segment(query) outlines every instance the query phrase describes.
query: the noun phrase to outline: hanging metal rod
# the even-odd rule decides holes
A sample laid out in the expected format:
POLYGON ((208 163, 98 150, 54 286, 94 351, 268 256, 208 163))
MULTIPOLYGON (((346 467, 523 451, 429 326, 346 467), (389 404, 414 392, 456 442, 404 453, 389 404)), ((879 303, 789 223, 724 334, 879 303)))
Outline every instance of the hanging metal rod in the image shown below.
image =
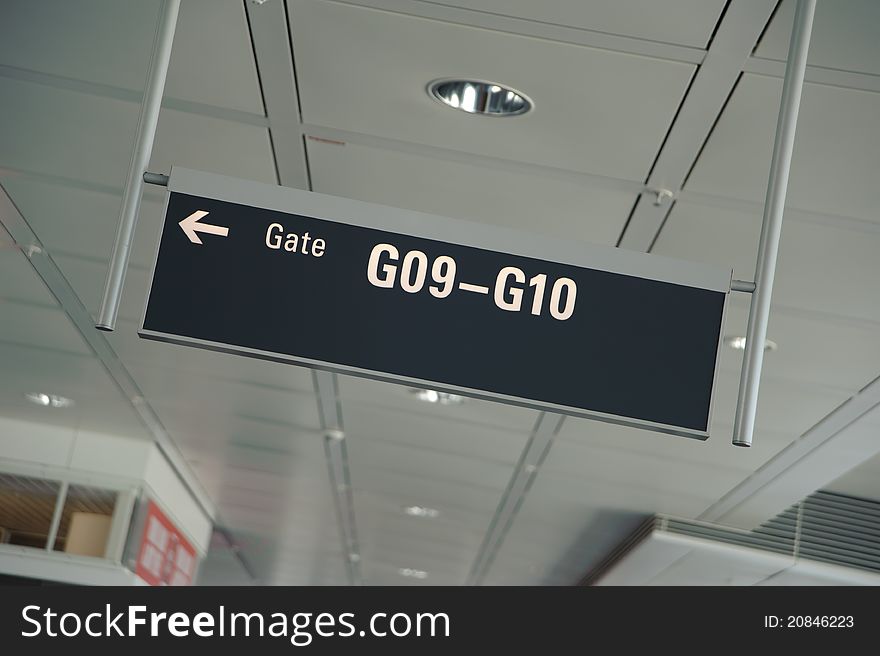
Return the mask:
POLYGON ((756 286, 754 282, 734 279, 731 282, 730 290, 735 291, 749 293, 754 293, 756 286))
POLYGON ((773 285, 775 274, 792 155, 816 0, 798 0, 790 44, 778 118, 757 261, 754 291, 752 295, 732 443, 737 446, 749 447, 752 443, 758 400, 758 396, 773 285))
POLYGON ((143 179, 144 183, 159 186, 163 186, 167 187, 169 180, 169 176, 161 173, 143 172, 143 179))
POLYGON ((139 118, 135 142, 122 202, 121 214, 96 328, 107 331, 114 331, 130 254, 131 244, 135 231, 144 181, 144 175, 151 156, 177 21, 181 0, 165 0, 154 44, 143 102, 139 118))

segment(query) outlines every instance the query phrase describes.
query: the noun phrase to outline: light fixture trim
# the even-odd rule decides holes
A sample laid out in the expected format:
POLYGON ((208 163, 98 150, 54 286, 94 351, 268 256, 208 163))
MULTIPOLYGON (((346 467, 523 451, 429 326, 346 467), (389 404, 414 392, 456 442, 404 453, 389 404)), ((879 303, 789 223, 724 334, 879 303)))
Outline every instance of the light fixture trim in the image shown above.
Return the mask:
POLYGON ((43 407, 51 407, 56 409, 60 409, 72 407, 75 403, 72 399, 59 395, 42 392, 27 392, 24 396, 30 402, 43 407))
POLYGON ((496 82, 472 78, 442 78, 431 81, 427 86, 427 93, 435 101, 445 106, 471 115, 493 117, 506 117, 521 116, 534 109, 534 103, 527 95, 511 87, 496 82))

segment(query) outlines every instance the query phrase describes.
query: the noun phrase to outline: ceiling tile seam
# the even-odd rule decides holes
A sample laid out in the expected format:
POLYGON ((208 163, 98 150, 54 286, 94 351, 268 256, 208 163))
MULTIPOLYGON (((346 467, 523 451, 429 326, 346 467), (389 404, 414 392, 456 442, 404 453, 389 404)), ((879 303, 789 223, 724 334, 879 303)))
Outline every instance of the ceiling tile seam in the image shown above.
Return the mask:
POLYGON ((710 50, 713 42, 724 20, 724 18, 731 4, 735 0, 725 0, 725 3, 720 12, 713 26, 712 32, 704 44, 704 48, 706 51, 710 50))
MULTIPOLYGON (((104 335, 95 330, 92 317, 50 255, 43 250, 30 256, 29 261, 100 362, 122 396, 133 408, 149 432, 153 434, 157 446, 182 484, 193 496, 194 501, 212 524, 217 518, 216 508, 200 483, 186 463, 185 459, 171 439, 155 412, 145 400, 138 386, 112 348, 104 335)), ((42 246, 36 235, 3 186, 0 183, 0 208, 7 210, 0 215, 0 220, 9 233, 18 240, 25 236, 36 245, 42 246)))
MULTIPOLYGON (((776 4, 776 0, 765 0, 764 2, 738 3, 729 4, 718 25, 705 59, 696 71, 669 128, 646 182, 646 189, 667 189, 675 200, 688 178, 733 94, 742 75, 742 69, 754 47, 758 34, 763 30, 776 4)), ((618 243, 622 247, 649 252, 665 225, 671 206, 665 206, 659 200, 651 205, 639 204, 618 243)))
MULTIPOLYGON (((267 106, 261 73, 257 61, 257 56, 252 29, 251 18, 247 8, 248 0, 241 0, 240 6, 248 34, 252 62, 257 79, 257 86, 259 91, 261 107, 263 112, 263 116, 267 118, 268 124, 268 113, 267 106)), ((251 4, 256 4, 251 0, 251 4)))
POLYGON ((541 464, 546 458, 553 440, 560 431, 566 416, 543 412, 539 412, 532 432, 523 449, 506 488, 502 495, 468 575, 467 585, 479 585, 485 577, 515 519, 527 493, 535 479, 541 464), (532 458, 533 451, 537 451, 537 456, 532 458))
MULTIPOLYGON (((687 84, 681 96, 678 104, 668 124, 668 127, 659 146, 655 152, 654 158, 644 178, 644 186, 647 192, 652 186, 656 188, 664 187, 669 184, 664 175, 659 178, 655 173, 662 160, 662 155, 670 139, 674 134, 676 124, 695 84, 699 79, 700 71, 703 70, 704 63, 692 71, 687 84)), ((679 189, 671 190, 675 194, 679 189)))
MULTIPOLYGON (((31 343, 5 338, 0 338, 0 348, 11 347, 18 349, 24 349, 33 351, 46 352, 67 357, 78 358, 86 360, 91 360, 95 357, 95 353, 84 353, 81 351, 75 351, 55 346, 31 343)), ((83 346, 88 346, 84 341, 83 346)))
MULTIPOLYGON (((312 190, 307 151, 301 127, 301 119, 295 60, 287 2, 259 5, 245 2, 245 10, 249 16, 248 29, 267 114, 277 180, 282 185, 299 186, 298 172, 303 169, 307 189, 312 190), (271 76, 266 72, 268 66, 284 59, 284 73, 274 68, 271 76), (282 106, 281 101, 290 99, 291 93, 295 102, 295 117, 286 102, 282 106), (273 84, 271 93, 266 85, 273 84)), ((361 584, 362 580, 354 504, 337 378, 335 374, 312 370, 312 378, 320 425, 324 434, 324 446, 333 503, 337 518, 337 526, 344 556, 345 569, 349 584, 361 584)))
MULTIPOLYGON (((828 80, 820 71, 829 69, 814 69, 809 76, 805 76, 804 88, 821 87, 845 91, 853 91, 868 94, 880 93, 880 76, 860 76, 855 73, 839 73, 840 77, 847 76, 849 84, 845 84, 842 80, 828 80)), ((784 76, 777 75, 772 72, 758 71, 754 72, 743 70, 751 76, 777 80, 781 80, 784 76)))
POLYGON ((352 485, 347 454, 341 405, 339 397, 337 375, 326 371, 313 370, 312 375, 321 426, 324 431, 324 446, 333 503, 336 514, 340 540, 344 554, 344 564, 351 585, 363 584, 352 485))
POLYGON ((615 243, 615 247, 620 248, 623 240, 632 221, 639 204, 645 196, 645 193, 641 192, 636 195, 631 208, 624 223, 620 233, 615 243))
MULTIPOLYGON (((811 210, 787 204, 785 208, 785 219, 797 222, 814 224, 860 232, 875 233, 880 232, 880 221, 826 212, 811 210)), ((759 216, 763 214, 763 203, 759 201, 733 197, 713 193, 697 192, 682 188, 677 197, 678 201, 715 209, 725 209, 759 216)))
MULTIPOLYGON (((805 73, 805 83, 871 92, 880 92, 880 75, 864 72, 808 64, 805 73)), ((744 72, 765 77, 783 78, 786 64, 785 60, 778 60, 755 56, 751 56, 744 67, 744 72)))
POLYGON ((302 123, 301 128, 305 137, 316 137, 344 143, 349 143, 420 156, 507 172, 533 175, 552 180, 566 181, 596 189, 638 193, 644 191, 645 185, 641 180, 634 180, 556 167, 524 161, 496 157, 473 152, 455 150, 431 145, 348 131, 321 125, 302 123))
POLYGON ((301 125, 303 113, 300 90, 299 86, 295 51, 293 44, 293 36, 290 28, 291 22, 291 16, 289 6, 287 0, 283 0, 285 21, 284 22, 291 65, 291 71, 296 99, 297 119, 301 125))
MULTIPOLYGON (((0 301, 13 305, 20 306, 24 308, 43 310, 61 310, 60 306, 56 303, 46 303, 18 297, 7 296, 0 292, 0 301)), ((26 257, 27 253, 27 248, 16 244, 14 250, 22 252, 26 257)))
MULTIPOLYGON (((0 64, 0 77, 59 90, 82 94, 97 98, 115 100, 140 105, 143 99, 143 92, 105 84, 92 82, 0 64)), ((268 119, 264 115, 193 101, 170 97, 164 97, 161 105, 163 109, 259 127, 268 127, 268 119)))
POLYGON ((83 180, 4 165, 0 161, 0 178, 21 179, 27 181, 33 181, 46 184, 53 184, 67 188, 74 189, 118 197, 121 202, 122 194, 122 186, 90 182, 83 180))
POLYGON ((553 42, 681 63, 700 64, 705 54, 705 49, 696 47, 558 24, 550 22, 512 16, 488 11, 418 0, 325 0, 337 4, 374 10, 449 24, 553 42))
POLYGON ((286 2, 265 3, 259 4, 242 0, 248 19, 248 32, 267 117, 274 164, 278 183, 286 186, 311 188, 306 151, 301 134, 301 110, 288 12, 286 2))
POLYGON ((340 464, 347 459, 344 441, 335 439, 327 436, 324 441, 329 480, 332 490, 333 504, 336 512, 340 538, 343 549, 343 558, 350 585, 362 585, 362 575, 360 563, 360 550, 356 531, 354 527, 354 516, 353 499, 347 465, 340 464))
MULTIPOLYGON (((499 552, 517 517, 521 508, 537 477, 538 469, 549 453, 552 440, 542 449, 538 459, 538 465, 527 466, 525 476, 521 483, 522 488, 516 498, 513 506, 510 510, 505 523, 484 559, 479 575, 474 580, 475 584, 480 584, 484 581, 496 559, 499 552), (532 471, 528 471, 531 466, 537 467, 532 471)), ((564 419, 561 417, 560 426, 564 419)))
POLYGON ((764 28, 759 35, 749 56, 754 56, 754 54, 760 47, 771 25, 776 18, 782 5, 784 0, 777 0, 776 5, 770 15, 764 28))

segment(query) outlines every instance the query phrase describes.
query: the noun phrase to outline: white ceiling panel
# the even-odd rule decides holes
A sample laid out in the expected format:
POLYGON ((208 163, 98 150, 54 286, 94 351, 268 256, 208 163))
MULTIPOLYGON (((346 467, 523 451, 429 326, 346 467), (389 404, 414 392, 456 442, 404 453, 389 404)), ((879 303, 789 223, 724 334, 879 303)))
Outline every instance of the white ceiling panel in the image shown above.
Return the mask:
MULTIPOLYGON (((756 469, 794 439, 790 433, 768 431, 762 428, 757 431, 753 447, 749 449, 736 448, 731 444, 732 426, 715 421, 712 425, 709 438, 704 441, 665 435, 646 430, 636 430, 579 418, 567 418, 555 442, 568 442, 603 449, 614 449, 633 454, 640 458, 655 458, 662 460, 678 462, 681 466, 738 470, 744 474, 756 469)), ((730 402, 727 398, 719 403, 730 402)))
MULTIPOLYGON (((740 468, 728 466, 720 458, 712 467, 669 457, 662 457, 593 446, 589 441, 567 441, 556 442, 542 467, 538 478, 565 478, 589 488, 603 487, 610 493, 600 501, 593 499, 592 504, 599 508, 612 508, 646 513, 665 512, 682 516, 690 515, 695 507, 702 511, 698 503, 693 505, 695 500, 704 499, 711 502, 743 479, 743 473, 740 468)), ((680 439, 670 436, 669 441, 680 439)), ((661 440, 665 436, 654 436, 661 440)))
MULTIPOLYGON (((135 104, 0 77, 0 95, 7 121, 17 129, 0 131, 0 166, 65 177, 122 189, 133 146, 138 110, 135 104), (75 122, 76 128, 70 129, 70 121, 75 122)), ((165 109, 161 111, 151 165, 153 170, 168 172, 172 164, 272 183, 276 181, 268 133, 265 128, 165 109)))
MULTIPOLYGON (((108 268, 105 260, 86 259, 64 255, 57 255, 53 258, 83 304, 91 312, 93 317, 97 315, 103 293, 108 268)), ((149 283, 149 270, 132 265, 127 270, 124 290, 122 296, 119 317, 139 324, 143 314, 149 283)))
POLYGON ((10 343, 87 356, 91 356, 92 352, 63 311, 58 308, 10 302, 5 302, 0 313, 0 341, 10 343))
MULTIPOLYGON (((473 485, 497 490, 499 494, 505 487, 512 472, 512 466, 493 460, 479 459, 456 453, 431 450, 400 443, 366 439, 360 439, 350 426, 348 445, 349 458, 353 470, 363 468, 362 472, 352 472, 353 485, 370 488, 368 475, 380 475, 381 469, 401 470, 426 480, 442 481, 449 485, 473 485)), ((359 426, 353 422, 349 422, 351 426, 359 426)), ((387 426, 383 432, 390 431, 387 426)))
MULTIPOLYGON (((875 455, 862 463, 823 488, 828 491, 855 497, 880 501, 880 455, 875 455)), ((880 436, 880 425, 877 430, 880 436)))
POLYGON ((605 494, 599 493, 596 487, 580 485, 578 480, 552 476, 542 472, 538 476, 504 542, 496 555, 484 583, 491 585, 573 585, 594 565, 606 556, 646 518, 644 514, 616 507, 612 498, 616 494, 612 489, 605 494))
MULTIPOLYGON (((500 501, 501 492, 493 482, 484 484, 480 481, 467 482, 457 481, 451 486, 447 478, 423 475, 415 471, 397 470, 382 461, 380 453, 376 459, 362 458, 350 448, 349 453, 350 471, 355 494, 376 494, 400 500, 401 505, 423 505, 438 509, 442 513, 467 509, 480 514, 486 513, 490 517, 500 501)), ((371 444, 363 444, 363 450, 369 452, 371 444)))
POLYGON ((230 416, 253 419, 269 423, 275 423, 286 426, 318 430, 319 425, 314 395, 266 385, 255 385, 168 370, 132 367, 130 370, 146 399, 157 408, 172 408, 196 415, 203 414, 217 418, 230 416))
POLYGON ((508 171, 350 143, 338 144, 308 140, 311 179, 314 191, 462 219, 482 222, 560 238, 615 245, 636 200, 636 194, 587 186, 580 181, 542 178, 520 172, 508 171))
POLYGON ((690 65, 500 33, 336 3, 297 0, 289 4, 303 118, 308 123, 486 155, 635 180, 644 180, 695 69, 690 65), (517 89, 534 100, 535 110, 520 117, 504 119, 480 117, 449 109, 429 98, 424 88, 432 80, 450 76, 492 80, 517 89))
MULTIPOLYGON (((874 0, 847 0, 843 2, 817 2, 809 50, 808 65, 873 74, 880 74, 880 46, 877 36, 880 31, 880 5, 874 0)), ((795 6, 794 0, 783 0, 755 52, 755 56, 784 61, 787 57, 795 6)))
POLYGON ((538 3, 531 0, 476 0, 469 2, 439 0, 437 3, 490 13, 596 31, 701 48, 706 46, 725 4, 725 0, 676 0, 659 3, 654 0, 594 0, 588 3, 577 0, 548 0, 538 3))
POLYGON ((460 404, 445 405, 420 401, 412 394, 409 387, 390 383, 386 383, 350 376, 339 376, 340 398, 346 406, 351 402, 363 405, 375 406, 375 410, 389 410, 403 413, 415 420, 417 415, 448 421, 458 424, 473 424, 510 429, 517 433, 528 432, 537 420, 537 411, 516 406, 469 398, 460 404))
POLYGON ((161 4, 158 0, 123 2, 115 0, 80 0, 73 2, 62 0, 36 0, 32 2, 6 3, 0 27, 0 63, 6 65, 74 79, 132 89, 143 89, 161 4))
POLYGON ((40 173, 65 177, 122 189, 131 156, 137 121, 138 107, 132 103, 74 92, 6 78, 0 78, 0 103, 4 108, 4 123, 15 128, 0 130, 0 165, 40 173))
POLYGON ((56 307, 56 300, 30 264, 26 256, 8 242, 4 242, 0 247, 0 304, 4 300, 17 300, 32 304, 37 304, 56 307))
MULTIPOLYGON (((851 392, 831 387, 810 385, 792 380, 762 377, 758 406, 755 434, 759 435, 762 430, 790 435, 792 440, 798 437, 851 396, 851 392)), ((713 417, 713 431, 715 426, 733 426, 735 406, 740 376, 739 370, 719 371, 717 383, 718 387, 713 417)))
MULTIPOLYGON (((443 458, 451 456, 468 458, 487 466, 501 465, 506 471, 517 460, 532 426, 526 423, 519 431, 457 420, 454 413, 455 407, 445 418, 410 412, 405 412, 348 401, 343 409, 347 432, 355 431, 353 439, 384 446, 396 446, 419 452, 428 460, 432 457, 443 458)), ((470 468, 471 464, 463 464, 459 467, 450 467, 449 472, 459 474, 470 468)))
POLYGON ((310 370, 301 367, 216 352, 143 339, 137 335, 138 323, 123 320, 118 323, 116 332, 108 335, 111 345, 134 368, 141 370, 155 367, 166 370, 163 375, 173 375, 171 370, 211 377, 227 381, 234 381, 272 388, 287 389, 299 393, 309 393, 313 388, 310 370))
MULTIPOLYGON (((112 0, 37 0, 14 3, 5 8, 0 28, 0 64, 83 81, 139 91, 144 88, 161 4, 158 0, 123 2, 112 0)), ((262 114, 263 108, 243 6, 240 0, 185 0, 181 5, 165 92, 169 97, 262 114)))
POLYGON ((173 165, 273 184, 277 183, 269 134, 265 128, 223 119, 206 117, 186 112, 164 109, 160 114, 156 139, 150 163, 151 170, 168 174, 173 165))
MULTIPOLYGON (((103 193, 49 183, 41 180, 11 177, 3 181, 4 186, 31 227, 51 253, 66 254, 87 258, 108 259, 114 243, 122 200, 120 195, 103 193)), ((144 195, 139 214, 138 228, 132 244, 131 259, 133 265, 145 268, 150 266, 155 256, 163 206, 160 194, 149 193, 144 195)))
POLYGON ((166 85, 166 95, 175 98, 261 114, 264 110, 243 2, 239 0, 184 0, 181 5, 166 85))
MULTIPOLYGON (((805 83, 796 135, 787 200, 788 206, 825 214, 860 218, 877 222, 878 218, 873 190, 880 164, 880 132, 877 128, 877 118, 880 114, 880 94, 834 86, 805 83)), ((782 79, 752 74, 744 74, 700 155, 686 185, 687 190, 763 202, 767 184, 782 86, 782 79)))
MULTIPOLYGON (((771 311, 767 338, 779 345, 776 350, 768 352, 764 360, 764 375, 773 378, 833 387, 856 392, 876 377, 880 369, 880 324, 807 312, 776 306, 771 311)), ((734 294, 728 303, 724 335, 729 336, 745 336, 750 297, 746 294, 734 294)), ((722 366, 738 371, 741 367, 742 353, 725 347, 722 366)))
MULTIPOLYGON (((880 303, 865 302, 877 297, 875 282, 880 275, 880 231, 870 225, 862 229, 829 217, 827 221, 786 220, 783 225, 778 265, 773 294, 773 302, 780 305, 880 323, 880 303)), ((677 202, 652 250, 658 254, 734 267, 734 278, 753 280, 761 222, 759 215, 689 203, 677 202)))
POLYGON ((108 377, 102 365, 95 358, 52 350, 0 343, 0 412, 3 416, 41 423, 74 427, 107 434, 146 439, 147 433, 134 411, 108 377), (72 408, 57 409, 37 406, 25 400, 24 393, 39 392, 60 395, 71 399, 76 403, 72 408))

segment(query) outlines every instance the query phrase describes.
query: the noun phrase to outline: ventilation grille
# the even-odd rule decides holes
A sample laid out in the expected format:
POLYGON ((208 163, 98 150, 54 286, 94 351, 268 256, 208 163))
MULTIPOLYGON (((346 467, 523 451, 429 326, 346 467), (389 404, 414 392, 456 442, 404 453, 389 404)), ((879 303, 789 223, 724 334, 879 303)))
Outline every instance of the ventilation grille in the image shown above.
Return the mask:
POLYGON ((880 502, 856 498, 820 490, 750 532, 682 520, 664 519, 663 528, 670 532, 775 552, 800 558, 880 572, 880 502))
POLYGON ((760 526, 750 531, 661 516, 652 517, 643 524, 595 569, 582 579, 581 585, 590 585, 598 580, 648 535, 654 531, 663 531, 805 559, 876 572, 880 572, 880 502, 823 491, 818 491, 760 526))

